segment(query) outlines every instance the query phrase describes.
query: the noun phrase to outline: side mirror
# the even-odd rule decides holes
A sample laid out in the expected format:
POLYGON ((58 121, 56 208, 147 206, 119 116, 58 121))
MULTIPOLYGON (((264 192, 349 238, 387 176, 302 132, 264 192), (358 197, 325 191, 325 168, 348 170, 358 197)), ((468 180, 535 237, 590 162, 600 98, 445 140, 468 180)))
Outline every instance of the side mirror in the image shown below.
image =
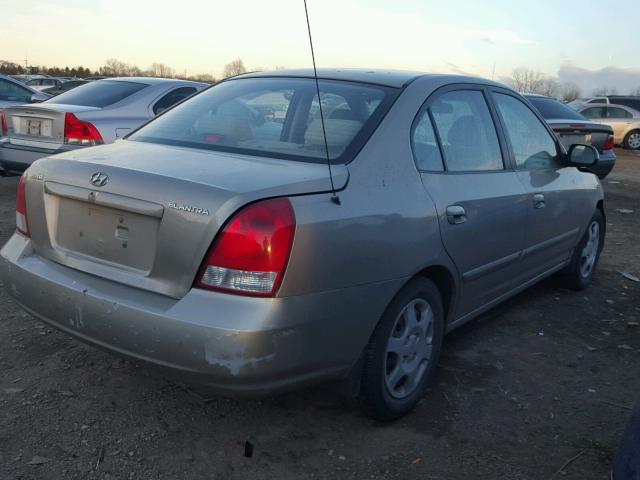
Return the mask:
POLYGON ((51 98, 51 96, 47 94, 43 93, 34 93, 30 98, 30 103, 39 103, 51 98))
POLYGON ((578 167, 589 167, 595 165, 599 160, 599 153, 597 149, 591 145, 577 144, 573 144, 569 149, 567 156, 568 163, 573 166, 578 167))

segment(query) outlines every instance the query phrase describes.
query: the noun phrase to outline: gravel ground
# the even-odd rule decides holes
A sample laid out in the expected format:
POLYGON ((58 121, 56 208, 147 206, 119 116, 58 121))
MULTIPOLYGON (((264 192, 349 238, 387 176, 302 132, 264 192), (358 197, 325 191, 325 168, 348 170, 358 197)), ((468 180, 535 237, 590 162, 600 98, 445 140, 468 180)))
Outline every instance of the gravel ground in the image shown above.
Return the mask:
MULTIPOLYGON (((364 416, 356 403, 341 403, 331 389, 323 388, 257 401, 204 398, 145 367, 133 365, 48 328, 19 309, 0 286, 0 478, 15 479, 158 479, 162 478, 253 479, 345 478, 364 479, 552 479, 605 479, 628 411, 640 390, 640 284, 624 278, 619 271, 640 275, 640 154, 620 151, 615 171, 603 182, 607 193, 608 240, 593 285, 580 294, 562 289, 554 278, 545 281, 448 336, 436 385, 411 415, 386 426, 364 416), (246 441, 253 445, 253 456, 245 457, 246 441)), ((13 232, 16 177, 0 179, 0 245, 13 232)))

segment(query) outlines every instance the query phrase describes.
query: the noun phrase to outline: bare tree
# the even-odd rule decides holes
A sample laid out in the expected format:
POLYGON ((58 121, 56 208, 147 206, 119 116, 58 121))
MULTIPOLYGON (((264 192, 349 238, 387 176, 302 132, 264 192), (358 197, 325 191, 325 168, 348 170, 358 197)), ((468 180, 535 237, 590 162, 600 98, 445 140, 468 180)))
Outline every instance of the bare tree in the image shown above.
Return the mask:
POLYGON ((596 96, 616 95, 618 92, 616 87, 612 87, 602 86, 593 90, 593 95, 596 96))
POLYGON ((577 99, 581 97, 581 91, 577 84, 573 83, 567 83, 562 86, 562 99, 567 102, 570 102, 577 99))
POLYGON ((537 92, 531 92, 533 93, 537 93, 548 96, 553 97, 558 97, 560 93, 560 84, 558 80, 550 77, 546 77, 541 81, 537 92))
POLYGON ((131 68, 127 63, 121 61, 114 58, 111 58, 106 60, 104 65, 100 67, 99 71, 101 75, 108 76, 129 76, 131 68))
POLYGON ((515 90, 521 93, 541 93, 540 91, 546 77, 541 72, 521 67, 513 70, 512 73, 512 77, 508 81, 515 90))
POLYGON ((191 79, 202 82, 213 84, 217 83, 217 80, 213 75, 209 74, 198 74, 193 77, 188 77, 191 79))
POLYGON ((159 77, 169 78, 174 77, 175 74, 172 68, 164 64, 160 63, 152 63, 149 69, 152 76, 159 77))
POLYGON ((224 66, 223 74, 223 78, 226 78, 234 76, 239 75, 246 72, 247 70, 243 62, 239 57, 237 59, 229 63, 224 66))
POLYGON ((636 96, 640 96, 640 87, 639 85, 636 89, 631 91, 630 94, 631 95, 636 96))

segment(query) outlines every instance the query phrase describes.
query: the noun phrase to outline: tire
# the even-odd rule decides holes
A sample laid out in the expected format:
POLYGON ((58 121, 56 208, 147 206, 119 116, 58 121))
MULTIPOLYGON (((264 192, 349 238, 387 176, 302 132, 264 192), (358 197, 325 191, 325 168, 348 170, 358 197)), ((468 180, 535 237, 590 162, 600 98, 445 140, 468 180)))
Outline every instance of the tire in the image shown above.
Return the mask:
POLYGON ((583 236, 577 246, 573 254, 572 259, 569 265, 564 271, 564 279, 567 286, 575 290, 582 290, 588 286, 592 279, 595 272, 604 243, 606 226, 604 220, 604 216, 600 210, 596 209, 591 219, 583 236))
POLYGON ((362 385, 362 395, 371 415, 380 420, 392 420, 403 416, 413 409, 423 396, 435 373, 441 350, 444 331, 444 315, 441 294, 433 282, 424 278, 416 278, 408 283, 396 296, 387 308, 376 328, 365 351, 362 385))
POLYGON ((626 149, 636 150, 640 149, 640 130, 633 130, 626 135, 624 139, 623 144, 626 149))

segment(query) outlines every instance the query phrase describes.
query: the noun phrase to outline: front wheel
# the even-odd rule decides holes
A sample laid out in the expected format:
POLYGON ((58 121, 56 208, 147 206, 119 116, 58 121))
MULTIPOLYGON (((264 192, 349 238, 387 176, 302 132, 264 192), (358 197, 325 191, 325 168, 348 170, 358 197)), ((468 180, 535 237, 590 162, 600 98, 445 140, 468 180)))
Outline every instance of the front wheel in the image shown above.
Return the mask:
POLYGON ((596 209, 582 238, 575 250, 570 264, 564 272, 566 281, 569 287, 575 290, 583 290, 591 281, 598 263, 601 251, 604 245, 605 229, 604 216, 600 210, 596 209))
POLYGON ((628 149, 636 150, 640 149, 640 130, 636 130, 629 132, 626 136, 624 140, 624 147, 628 149))
POLYGON ((436 370, 444 332, 444 315, 440 292, 432 281, 422 278, 417 278, 408 283, 398 294, 388 307, 375 330, 366 351, 362 386, 363 398, 370 408, 370 412, 377 418, 387 420, 398 418, 409 412, 422 397, 436 370))

